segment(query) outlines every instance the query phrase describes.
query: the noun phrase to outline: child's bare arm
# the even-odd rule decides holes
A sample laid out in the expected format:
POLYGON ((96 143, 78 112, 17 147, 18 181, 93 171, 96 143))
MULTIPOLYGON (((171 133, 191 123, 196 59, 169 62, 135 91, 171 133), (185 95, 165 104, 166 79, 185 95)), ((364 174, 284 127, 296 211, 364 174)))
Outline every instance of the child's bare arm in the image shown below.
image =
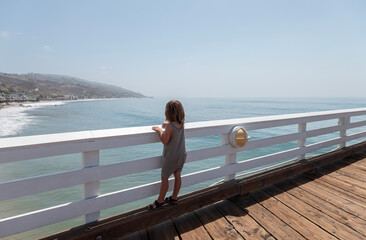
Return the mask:
POLYGON ((152 127, 152 130, 156 131, 158 134, 160 139, 163 144, 167 144, 169 141, 172 135, 173 131, 170 125, 168 125, 170 124, 166 125, 166 128, 164 132, 163 132, 161 128, 156 126, 152 127))

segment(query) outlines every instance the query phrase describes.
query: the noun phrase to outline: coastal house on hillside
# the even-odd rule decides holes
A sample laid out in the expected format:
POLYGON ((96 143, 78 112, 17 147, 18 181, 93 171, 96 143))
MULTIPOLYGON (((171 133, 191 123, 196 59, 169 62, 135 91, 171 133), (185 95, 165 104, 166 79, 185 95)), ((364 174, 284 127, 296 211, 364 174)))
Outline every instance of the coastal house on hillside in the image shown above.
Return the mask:
POLYGON ((0 98, 0 102, 18 102, 33 101, 37 101, 37 97, 35 96, 30 96, 26 94, 23 92, 11 92, 13 93, 7 94, 1 93, 0 98))

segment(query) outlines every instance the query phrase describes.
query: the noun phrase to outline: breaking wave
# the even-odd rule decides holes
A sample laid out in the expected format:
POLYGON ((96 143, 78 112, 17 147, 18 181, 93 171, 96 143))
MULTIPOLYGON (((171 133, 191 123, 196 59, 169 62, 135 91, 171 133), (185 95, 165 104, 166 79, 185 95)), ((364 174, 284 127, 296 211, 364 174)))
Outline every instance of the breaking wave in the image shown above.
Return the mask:
POLYGON ((41 108, 49 106, 57 106, 65 104, 65 102, 57 101, 59 102, 45 102, 27 103, 21 104, 14 106, 0 109, 0 137, 5 137, 17 135, 19 133, 26 127, 29 126, 32 122, 36 121, 36 117, 33 116, 28 112, 36 108, 41 108))

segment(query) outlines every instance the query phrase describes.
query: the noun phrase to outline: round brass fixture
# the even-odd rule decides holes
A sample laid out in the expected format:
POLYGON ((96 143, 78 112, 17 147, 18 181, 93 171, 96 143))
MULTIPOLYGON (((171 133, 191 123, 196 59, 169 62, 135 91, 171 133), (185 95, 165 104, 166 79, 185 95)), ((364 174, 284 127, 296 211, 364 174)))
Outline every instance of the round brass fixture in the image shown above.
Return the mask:
POLYGON ((250 137, 249 136, 247 132, 244 127, 239 126, 235 126, 237 127, 233 127, 229 135, 229 143, 234 147, 242 147, 246 144, 250 137))

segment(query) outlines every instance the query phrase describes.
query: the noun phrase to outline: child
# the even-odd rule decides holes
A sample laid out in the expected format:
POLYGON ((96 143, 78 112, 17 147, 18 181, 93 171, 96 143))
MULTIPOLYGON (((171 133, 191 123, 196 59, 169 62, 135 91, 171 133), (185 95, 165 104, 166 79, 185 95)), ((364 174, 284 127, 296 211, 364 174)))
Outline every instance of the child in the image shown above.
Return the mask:
POLYGON ((161 141, 164 145, 162 160, 162 164, 161 179, 162 179, 159 197, 155 202, 147 206, 148 209, 153 209, 160 208, 165 203, 177 204, 177 198, 181 185, 181 172, 186 159, 185 137, 184 130, 184 125, 185 115, 183 105, 177 100, 171 100, 166 104, 165 115, 167 122, 163 122, 162 127, 166 129, 164 131, 159 127, 155 126, 151 128, 157 132, 161 141), (164 199, 169 187, 168 178, 174 173, 175 182, 172 196, 164 199))

